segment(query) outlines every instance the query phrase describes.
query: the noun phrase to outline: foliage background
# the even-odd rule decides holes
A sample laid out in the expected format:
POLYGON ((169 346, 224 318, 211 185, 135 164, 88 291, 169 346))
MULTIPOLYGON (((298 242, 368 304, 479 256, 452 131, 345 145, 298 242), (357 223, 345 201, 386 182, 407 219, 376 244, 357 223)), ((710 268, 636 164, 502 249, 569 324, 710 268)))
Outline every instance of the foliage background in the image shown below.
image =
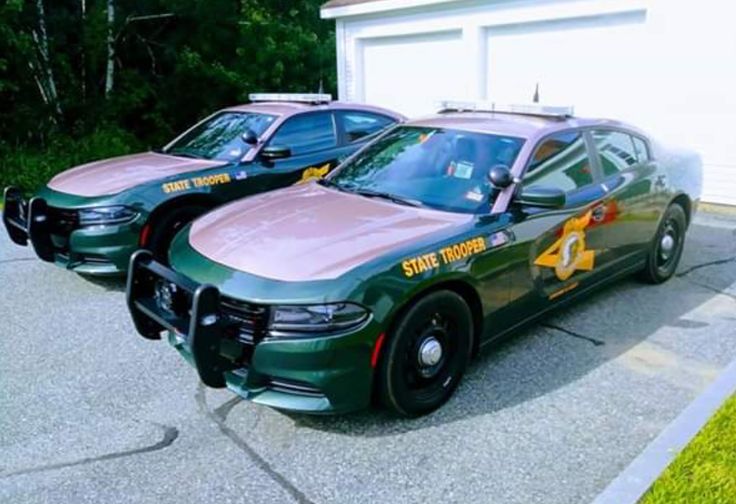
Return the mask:
POLYGON ((319 20, 320 0, 0 0, 0 186, 15 184, 29 191, 46 182, 53 174, 83 162, 162 145, 190 124, 219 108, 247 101, 247 93, 262 91, 336 91, 334 22, 319 20))

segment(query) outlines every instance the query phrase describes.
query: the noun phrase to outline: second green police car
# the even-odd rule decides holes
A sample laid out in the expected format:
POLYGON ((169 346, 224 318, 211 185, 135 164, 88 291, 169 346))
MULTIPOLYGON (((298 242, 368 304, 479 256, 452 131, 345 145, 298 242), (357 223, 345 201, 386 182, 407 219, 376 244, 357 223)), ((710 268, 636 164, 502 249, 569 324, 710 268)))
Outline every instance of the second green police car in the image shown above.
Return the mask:
POLYGON ((150 340, 164 336, 196 368, 202 381, 210 387, 227 387, 249 400, 278 408, 313 413, 347 412, 369 405, 373 397, 401 416, 418 416, 439 407, 453 394, 474 353, 523 325, 613 279, 635 272, 652 284, 665 281, 674 274, 701 188, 700 162, 698 156, 676 155, 656 149, 641 131, 616 121, 574 118, 564 109, 537 107, 484 111, 454 104, 438 115, 398 126, 350 158, 326 179, 233 202, 198 219, 174 238, 167 268, 143 250, 132 258, 128 284, 128 305, 139 333, 150 340))

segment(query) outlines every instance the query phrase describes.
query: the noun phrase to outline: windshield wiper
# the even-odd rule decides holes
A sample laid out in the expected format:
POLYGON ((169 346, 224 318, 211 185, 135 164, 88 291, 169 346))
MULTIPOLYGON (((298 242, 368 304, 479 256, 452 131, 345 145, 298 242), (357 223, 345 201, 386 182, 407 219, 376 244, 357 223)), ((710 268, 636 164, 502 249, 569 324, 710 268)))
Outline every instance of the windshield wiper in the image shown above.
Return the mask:
POLYGON ((406 198, 386 192, 375 191, 367 189, 357 189, 351 192, 367 197, 385 199, 398 204, 415 207, 419 207, 423 206, 423 203, 417 200, 406 198))

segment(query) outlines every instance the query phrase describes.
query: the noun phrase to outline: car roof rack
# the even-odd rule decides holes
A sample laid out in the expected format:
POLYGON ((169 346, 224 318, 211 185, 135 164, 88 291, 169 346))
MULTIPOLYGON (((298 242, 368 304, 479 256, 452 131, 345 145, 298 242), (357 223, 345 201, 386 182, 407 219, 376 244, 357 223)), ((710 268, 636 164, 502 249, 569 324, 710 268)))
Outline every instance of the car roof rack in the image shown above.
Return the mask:
POLYGON ((574 107, 570 106, 560 106, 546 105, 538 103, 522 104, 499 104, 494 102, 482 101, 467 101, 445 100, 440 103, 440 114, 452 112, 482 112, 514 114, 558 118, 559 119, 574 117, 574 107))
POLYGON ((322 104, 332 102, 332 95, 325 93, 252 93, 248 95, 251 102, 293 102, 315 104, 322 104))

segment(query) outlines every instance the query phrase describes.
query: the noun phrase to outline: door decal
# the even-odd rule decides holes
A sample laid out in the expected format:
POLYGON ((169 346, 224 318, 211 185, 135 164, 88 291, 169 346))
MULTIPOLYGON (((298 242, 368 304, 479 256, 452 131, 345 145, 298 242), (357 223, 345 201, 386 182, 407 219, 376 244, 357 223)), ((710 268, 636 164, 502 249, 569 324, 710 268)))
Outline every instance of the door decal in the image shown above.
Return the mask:
POLYGON ((319 167, 309 167, 304 170, 301 178, 296 184, 302 184, 307 182, 311 180, 318 180, 324 177, 329 172, 330 168, 330 164, 329 162, 319 167))
POLYGON ((579 218, 573 218, 565 223, 561 237, 535 260, 534 265, 553 268, 558 279, 562 281, 567 280, 578 270, 589 271, 594 268, 595 256, 595 250, 586 250, 586 242, 585 229, 591 224, 592 216, 592 211, 588 211, 585 215, 579 218))

